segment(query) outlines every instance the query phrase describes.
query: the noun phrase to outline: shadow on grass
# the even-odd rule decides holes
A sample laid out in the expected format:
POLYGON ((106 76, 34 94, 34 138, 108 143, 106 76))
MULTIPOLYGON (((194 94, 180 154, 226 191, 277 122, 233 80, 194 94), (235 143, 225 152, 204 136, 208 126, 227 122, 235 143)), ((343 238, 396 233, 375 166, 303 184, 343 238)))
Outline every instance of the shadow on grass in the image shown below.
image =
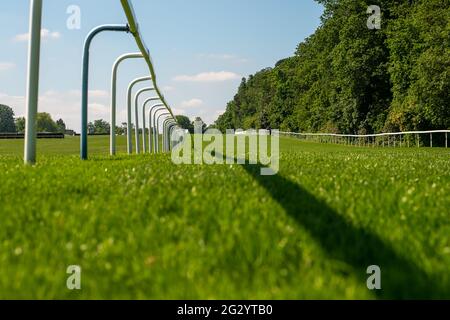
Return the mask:
POLYGON ((312 237, 318 242, 330 258, 338 260, 350 265, 361 280, 361 286, 365 287, 368 276, 366 273, 367 267, 371 265, 378 265, 381 269, 381 282, 382 290, 372 291, 377 298, 386 299, 432 299, 450 298, 450 288, 437 279, 427 274, 406 258, 396 253, 390 245, 384 242, 376 235, 368 231, 354 226, 333 210, 324 202, 316 198, 300 186, 280 176, 260 176, 261 166, 245 165, 245 170, 263 187, 268 191, 271 195, 298 224, 307 230, 312 237))

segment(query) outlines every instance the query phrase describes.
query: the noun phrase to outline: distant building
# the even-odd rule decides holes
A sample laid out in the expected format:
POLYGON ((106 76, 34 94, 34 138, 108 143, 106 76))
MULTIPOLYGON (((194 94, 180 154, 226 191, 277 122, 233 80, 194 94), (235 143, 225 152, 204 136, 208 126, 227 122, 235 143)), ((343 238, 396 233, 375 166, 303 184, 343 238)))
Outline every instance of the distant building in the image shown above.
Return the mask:
POLYGON ((76 136, 76 132, 73 130, 65 130, 65 135, 70 136, 76 136))

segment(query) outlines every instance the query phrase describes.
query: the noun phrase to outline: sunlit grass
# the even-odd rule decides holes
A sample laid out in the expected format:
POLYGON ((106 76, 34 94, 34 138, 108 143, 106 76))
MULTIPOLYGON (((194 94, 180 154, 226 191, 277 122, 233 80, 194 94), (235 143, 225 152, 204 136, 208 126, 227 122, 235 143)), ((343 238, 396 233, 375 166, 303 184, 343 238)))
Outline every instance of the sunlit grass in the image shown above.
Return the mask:
MULTIPOLYGON (((290 139, 281 139, 281 171, 276 177, 260 177, 256 167, 223 165, 209 166, 173 165, 168 155, 120 156, 113 158, 108 157, 108 137, 97 137, 90 140, 91 160, 83 162, 78 159, 78 138, 39 141, 39 163, 34 167, 23 167, 21 141, 0 141, 0 298, 80 298, 225 299, 392 298, 450 298, 450 153, 444 149, 400 149, 362 148, 304 143, 290 139), (373 263, 382 268, 382 290, 374 293, 366 288, 366 268, 373 263), (79 264, 82 268, 82 290, 73 292, 66 288, 66 267, 79 264)), ((125 153, 125 138, 119 137, 120 151, 125 153)))

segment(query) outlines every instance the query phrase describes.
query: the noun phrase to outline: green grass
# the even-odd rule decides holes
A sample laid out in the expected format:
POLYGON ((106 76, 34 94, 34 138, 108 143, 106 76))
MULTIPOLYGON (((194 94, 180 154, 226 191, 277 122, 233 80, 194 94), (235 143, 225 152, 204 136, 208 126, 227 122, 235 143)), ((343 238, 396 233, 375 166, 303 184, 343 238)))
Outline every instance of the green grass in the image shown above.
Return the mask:
MULTIPOLYGON (((35 298, 80 299, 85 298, 194 299, 305 299, 450 298, 450 153, 444 149, 398 149, 360 148, 306 143, 284 137, 281 142, 281 164, 279 176, 260 177, 258 167, 233 165, 197 166, 174 166, 168 155, 120 156, 113 159, 105 155, 108 149, 108 137, 97 137, 90 140, 92 159, 83 163, 78 158, 78 138, 39 141, 39 161, 36 167, 23 167, 22 162, 22 141, 0 141, 0 298, 35 298), (66 267, 79 264, 82 268, 82 290, 74 292, 66 289, 66 267), (376 292, 366 289, 366 268, 374 263, 382 269, 382 290, 376 292)), ((120 137, 120 150, 124 151, 125 140, 120 137)))

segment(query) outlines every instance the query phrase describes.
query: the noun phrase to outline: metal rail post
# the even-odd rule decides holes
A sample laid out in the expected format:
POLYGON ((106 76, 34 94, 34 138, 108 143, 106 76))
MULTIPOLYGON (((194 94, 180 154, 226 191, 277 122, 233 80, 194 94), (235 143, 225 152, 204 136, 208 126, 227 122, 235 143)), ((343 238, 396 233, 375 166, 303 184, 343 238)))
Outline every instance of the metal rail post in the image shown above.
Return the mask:
MULTIPOLYGON (((139 115, 138 117, 139 111, 139 105, 138 103, 140 95, 146 92, 153 91, 155 90, 154 87, 147 87, 139 90, 136 94, 134 99, 135 109, 135 133, 136 153, 138 154, 141 152, 140 148, 139 119, 139 115)), ((145 132, 143 132, 143 139, 145 142, 145 132)), ((143 120, 145 124, 145 115, 143 120)))
POLYGON ((26 112, 27 116, 26 121, 24 155, 24 163, 32 165, 36 163, 36 142, 37 138, 36 127, 36 120, 38 108, 39 84, 40 52, 41 35, 42 13, 42 0, 32 0, 30 6, 30 18, 29 29, 30 39, 28 51, 28 69, 27 82, 26 105, 26 112))
POLYGON ((154 113, 153 116, 153 139, 154 149, 154 153, 158 153, 159 151, 159 133, 157 129, 157 122, 158 118, 157 116, 158 112, 165 111, 167 110, 164 105, 164 108, 157 108, 154 113))
POLYGON ((169 136, 169 131, 170 125, 174 123, 174 121, 173 119, 169 119, 168 121, 166 120, 164 124, 165 141, 164 150, 165 152, 170 151, 169 146, 170 141, 169 136))
POLYGON ((129 85, 127 91, 127 144, 128 154, 132 154, 132 128, 131 115, 132 105, 131 107, 132 101, 132 92, 135 85, 141 82, 152 80, 153 79, 149 76, 145 77, 142 77, 134 79, 129 85))
POLYGON ((159 97, 153 97, 148 99, 144 102, 142 110, 143 122, 143 145, 144 153, 147 153, 148 149, 147 147, 148 145, 150 149, 151 147, 150 135, 151 129, 151 122, 150 120, 148 124, 149 128, 148 129, 149 133, 149 137, 148 144, 145 136, 146 126, 146 108, 149 102, 161 100, 160 99, 159 97))
POLYGON ((117 99, 117 76, 119 65, 125 60, 130 59, 134 59, 143 58, 142 53, 128 53, 121 56, 114 62, 112 70, 111 85, 111 118, 110 124, 111 122, 110 137, 110 154, 115 156, 116 152, 116 113, 117 107, 116 109, 117 99))
POLYGON ((168 148, 167 147, 168 134, 167 132, 168 126, 170 122, 174 122, 175 121, 171 118, 167 118, 163 123, 163 151, 167 151, 168 148))
POLYGON ((166 116, 172 115, 168 112, 166 112, 158 115, 156 123, 156 135, 157 141, 156 146, 158 154, 160 150, 159 140, 160 124, 161 117, 166 116))
POLYGON ((171 151, 173 148, 173 139, 172 141, 173 130, 176 128, 177 124, 175 123, 170 123, 168 126, 168 151, 171 151))
POLYGON ((126 32, 128 33, 130 30, 128 25, 102 25, 97 27, 90 31, 90 32, 86 38, 84 45, 83 55, 82 76, 82 81, 81 114, 82 112, 81 121, 81 129, 80 156, 82 160, 87 160, 88 156, 88 143, 87 136, 88 114, 88 98, 89 76, 89 69, 90 47, 92 41, 96 35, 100 33, 105 31, 126 32))
POLYGON ((156 137, 155 139, 156 134, 155 117, 157 112, 158 112, 165 109, 165 105, 162 103, 161 103, 153 105, 150 109, 149 114, 149 125, 150 129, 149 133, 150 149, 151 152, 156 153, 156 137), (153 118, 152 114, 154 114, 153 118))

